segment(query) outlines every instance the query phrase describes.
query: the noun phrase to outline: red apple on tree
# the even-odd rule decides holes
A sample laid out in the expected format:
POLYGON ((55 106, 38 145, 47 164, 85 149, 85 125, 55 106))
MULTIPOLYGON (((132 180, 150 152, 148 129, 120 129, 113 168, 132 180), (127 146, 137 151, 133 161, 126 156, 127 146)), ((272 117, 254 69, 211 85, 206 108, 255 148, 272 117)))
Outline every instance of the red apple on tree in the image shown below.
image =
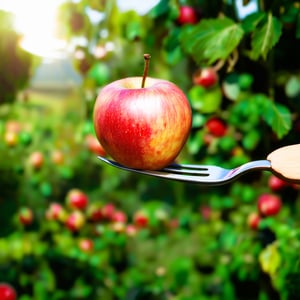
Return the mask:
POLYGON ((10 284, 1 282, 3 283, 0 283, 0 299, 3 300, 16 300, 17 298, 17 294, 15 290, 10 284))
POLYGON ((33 213, 31 209, 27 207, 22 207, 19 212, 19 215, 18 215, 20 223, 25 226, 28 226, 32 224, 33 220, 33 213))
POLYGON ((65 224, 68 229, 72 232, 76 232, 78 231, 84 226, 85 222, 85 218, 82 212, 80 211, 76 210, 72 212, 71 213, 67 218, 65 224))
POLYGON ((193 7, 185 5, 179 7, 179 15, 177 19, 177 22, 182 25, 189 24, 193 24, 197 23, 197 15, 195 10, 193 7))
POLYGON ((68 205, 73 209, 77 209, 82 210, 86 208, 89 202, 88 197, 84 192, 79 189, 74 189, 76 188, 72 189, 67 193, 66 200, 68 205))
POLYGON ((115 81, 104 87, 99 94, 94 105, 94 124, 96 135, 106 152, 114 159, 118 162, 128 167, 139 169, 149 169, 153 170, 162 168, 173 162, 180 152, 184 145, 187 139, 191 128, 192 118, 192 114, 190 105, 183 91, 174 84, 165 80, 153 78, 146 78, 148 70, 150 55, 145 55, 145 68, 143 77, 130 77, 115 81))
POLYGON ((256 212, 251 212, 248 217, 247 222, 250 228, 254 230, 257 230, 261 221, 262 217, 256 212))
POLYGON ((258 209, 261 215, 265 216, 269 216, 276 215, 281 209, 282 205, 281 198, 278 196, 273 194, 265 193, 259 196, 257 206, 258 204, 258 209))
POLYGON ((207 67, 205 68, 199 69, 193 76, 193 81, 195 85, 199 85, 205 88, 209 88, 212 87, 217 84, 217 83, 219 79, 218 73, 216 71, 213 67, 207 67))
POLYGON ((205 126, 210 134, 217 137, 221 137, 225 135, 227 130, 227 126, 225 122, 221 119, 217 117, 213 117, 209 119, 208 119, 205 125, 205 126))

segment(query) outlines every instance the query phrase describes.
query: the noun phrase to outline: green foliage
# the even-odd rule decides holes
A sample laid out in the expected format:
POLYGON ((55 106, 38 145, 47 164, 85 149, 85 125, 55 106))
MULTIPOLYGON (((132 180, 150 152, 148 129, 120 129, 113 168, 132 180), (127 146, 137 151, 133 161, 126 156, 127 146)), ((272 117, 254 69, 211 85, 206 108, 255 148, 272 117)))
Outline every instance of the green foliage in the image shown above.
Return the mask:
MULTIPOLYGON (((242 18, 238 17, 236 1, 184 1, 162 0, 149 13, 142 16, 133 11, 120 11, 115 1, 82 0, 65 2, 60 9, 60 33, 74 45, 73 65, 83 77, 80 93, 69 95, 63 102, 52 95, 45 99, 41 95, 29 94, 27 102, 18 101, 0 108, 0 281, 10 282, 17 290, 19 299, 53 299, 162 300, 273 299, 288 300, 299 299, 299 218, 300 206, 299 185, 282 183, 274 187, 274 177, 266 172, 257 172, 243 176, 234 183, 218 187, 209 187, 161 180, 133 174, 101 164, 97 158, 98 152, 90 145, 91 137, 95 138, 92 120, 92 110, 97 93, 105 84, 123 77, 141 75, 143 68, 143 53, 151 53, 150 76, 172 80, 186 93, 193 111, 193 124, 189 140, 178 158, 178 162, 211 164, 231 168, 252 160, 263 159, 278 146, 299 143, 299 19, 299 4, 294 1, 261 1, 257 10, 242 18), (261 194, 277 195, 282 200, 282 210, 275 216, 261 216, 258 226, 249 225, 251 215, 258 214, 257 201, 261 194), (82 190, 88 196, 88 206, 79 213, 80 229, 72 231, 67 221, 73 210, 66 202, 68 192, 74 188, 82 190), (218 82, 208 89, 196 83, 193 76, 208 65, 218 73, 218 82), (177 21, 182 4, 194 6, 198 19, 198 23, 181 25, 177 21), (210 130, 206 122, 216 117, 225 123, 226 129, 221 136, 210 130), (33 222, 27 225, 21 221, 19 213, 24 208, 33 210, 33 222), (30 156, 36 152, 41 153, 44 159, 42 165, 34 166, 30 156), (54 203, 60 205, 61 210, 56 218, 50 208, 54 203), (93 248, 84 248, 80 243, 87 239, 92 242, 93 248), (136 221, 138 215, 146 216, 146 221, 136 221), (98 220, 90 217, 98 210, 98 220), (99 18, 91 18, 91 9, 99 18), (120 213, 125 219, 116 221, 120 213), (77 40, 86 42, 76 45, 77 40)), ((0 44, 3 49, 11 42, 15 50, 16 34, 9 35, 0 44)), ((0 24, 0 32, 6 32, 11 20, 3 14, 0 24)), ((15 83, 20 87, 25 87, 24 73, 15 83)), ((17 49, 15 59, 23 57, 17 49)), ((1 94, 10 92, 7 85, 1 94)))

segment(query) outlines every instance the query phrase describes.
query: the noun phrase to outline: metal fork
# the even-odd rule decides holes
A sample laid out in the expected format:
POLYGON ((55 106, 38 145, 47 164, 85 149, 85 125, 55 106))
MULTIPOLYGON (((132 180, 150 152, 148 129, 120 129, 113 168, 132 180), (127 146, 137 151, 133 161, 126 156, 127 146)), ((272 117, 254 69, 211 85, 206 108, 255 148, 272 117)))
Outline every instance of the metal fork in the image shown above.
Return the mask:
POLYGON ((196 183, 200 184, 209 185, 220 185, 228 183, 236 179, 240 176, 250 171, 259 170, 271 170, 271 166, 270 161, 266 160, 261 160, 249 162, 238 167, 233 169, 226 169, 218 166, 210 165, 200 165, 178 164, 172 164, 162 169, 153 171, 135 169, 129 168, 118 163, 112 160, 99 156, 98 158, 102 161, 110 165, 118 168, 124 170, 146 175, 179 181, 196 183))
POLYGON ((135 169, 129 168, 109 159, 99 156, 98 158, 102 161, 110 165, 118 168, 124 170, 146 175, 167 179, 179 181, 196 183, 206 185, 220 185, 228 183, 235 180, 242 175, 252 171, 260 171, 265 170, 273 173, 285 180, 291 182, 300 183, 300 144, 279 148, 268 155, 267 159, 252 161, 232 169, 226 169, 219 166, 209 165, 176 164, 172 164, 160 170, 155 171, 135 169))

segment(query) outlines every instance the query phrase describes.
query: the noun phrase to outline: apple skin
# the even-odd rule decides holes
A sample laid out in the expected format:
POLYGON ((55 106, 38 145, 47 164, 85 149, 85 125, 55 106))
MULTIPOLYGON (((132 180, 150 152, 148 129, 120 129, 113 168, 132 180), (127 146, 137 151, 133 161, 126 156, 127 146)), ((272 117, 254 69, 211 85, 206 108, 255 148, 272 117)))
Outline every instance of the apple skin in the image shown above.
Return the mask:
POLYGON ((0 299, 5 300, 16 300, 17 298, 17 294, 15 289, 11 285, 7 283, 1 282, 0 285, 0 299))
POLYGON ((175 160, 187 140, 191 128, 192 118, 192 114, 190 105, 183 91, 174 84, 169 81, 147 77, 145 87, 141 88, 142 77, 128 77, 111 83, 104 87, 100 92, 96 100, 94 107, 94 124, 96 135, 100 143, 108 154, 115 160, 121 164, 131 168, 155 170, 163 168, 175 160))

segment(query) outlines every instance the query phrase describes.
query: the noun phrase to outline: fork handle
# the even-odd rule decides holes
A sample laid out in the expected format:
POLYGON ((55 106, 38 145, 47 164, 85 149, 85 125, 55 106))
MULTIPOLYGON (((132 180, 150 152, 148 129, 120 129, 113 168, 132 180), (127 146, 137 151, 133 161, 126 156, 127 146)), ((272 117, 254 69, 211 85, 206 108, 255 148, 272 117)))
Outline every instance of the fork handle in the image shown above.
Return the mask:
POLYGON ((271 164, 271 168, 275 173, 284 178, 293 181, 300 181, 300 144, 296 144, 294 145, 286 146, 278 149, 272 152, 267 156, 267 160, 269 160, 271 164))

